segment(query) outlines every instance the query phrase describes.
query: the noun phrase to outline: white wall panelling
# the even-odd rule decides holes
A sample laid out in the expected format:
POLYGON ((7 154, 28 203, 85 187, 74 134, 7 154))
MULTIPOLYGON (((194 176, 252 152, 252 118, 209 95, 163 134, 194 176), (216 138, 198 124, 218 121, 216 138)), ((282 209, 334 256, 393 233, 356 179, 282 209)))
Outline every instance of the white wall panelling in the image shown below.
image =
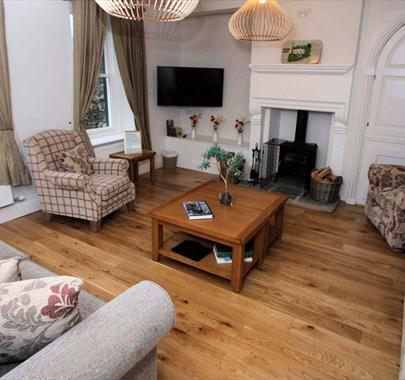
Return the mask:
MULTIPOLYGON (((364 192, 365 170, 361 166, 361 158, 369 154, 363 151, 363 143, 366 138, 367 127, 372 109, 371 104, 371 99, 374 86, 377 64, 383 50, 392 37, 405 23, 405 0, 376 0, 364 2, 363 19, 360 38, 360 47, 358 53, 358 60, 355 71, 348 123, 349 123, 348 138, 345 150, 344 176, 347 183, 345 198, 351 203, 364 203, 364 192)), ((377 137, 371 135, 367 137, 369 141, 395 142, 393 138, 389 139, 381 135, 377 137)), ((380 149, 385 149, 381 144, 380 149)))

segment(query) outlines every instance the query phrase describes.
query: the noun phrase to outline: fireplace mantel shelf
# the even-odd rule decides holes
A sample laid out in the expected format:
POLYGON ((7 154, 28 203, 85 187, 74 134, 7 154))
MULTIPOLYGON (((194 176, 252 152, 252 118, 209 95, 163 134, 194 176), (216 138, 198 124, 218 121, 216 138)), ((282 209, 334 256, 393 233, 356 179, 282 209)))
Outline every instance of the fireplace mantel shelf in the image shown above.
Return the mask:
POLYGON ((353 67, 353 65, 337 65, 315 64, 250 64, 249 66, 252 71, 258 73, 285 73, 308 74, 323 74, 338 75, 342 75, 350 71, 353 67))

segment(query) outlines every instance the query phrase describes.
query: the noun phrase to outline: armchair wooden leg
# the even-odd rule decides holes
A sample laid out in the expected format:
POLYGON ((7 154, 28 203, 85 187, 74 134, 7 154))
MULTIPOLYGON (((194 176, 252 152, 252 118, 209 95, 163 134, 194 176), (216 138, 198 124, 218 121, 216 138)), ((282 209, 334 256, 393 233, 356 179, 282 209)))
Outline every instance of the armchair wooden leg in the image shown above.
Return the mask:
POLYGON ((135 203, 136 202, 132 201, 126 204, 126 206, 128 211, 135 211, 135 203))
POLYGON ((90 221, 90 228, 92 232, 96 233, 100 231, 101 227, 101 219, 97 221, 96 222, 90 221))
POLYGON ((54 214, 49 213, 45 212, 42 213, 45 215, 46 219, 47 222, 51 222, 53 219, 54 218, 54 214))

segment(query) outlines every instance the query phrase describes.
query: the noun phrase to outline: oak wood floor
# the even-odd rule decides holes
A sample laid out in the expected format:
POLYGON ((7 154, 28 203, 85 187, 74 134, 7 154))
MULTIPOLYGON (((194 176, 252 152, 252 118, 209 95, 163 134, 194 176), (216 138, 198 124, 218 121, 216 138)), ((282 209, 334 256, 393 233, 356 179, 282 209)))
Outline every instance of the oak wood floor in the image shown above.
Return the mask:
POLYGON ((141 178, 137 189, 136 212, 119 212, 106 219, 99 234, 90 233, 87 223, 60 217, 49 223, 40 212, 0 225, 0 239, 28 254, 36 262, 58 273, 79 276, 85 280, 87 290, 106 300, 110 300, 129 287, 144 279, 156 281, 170 293, 177 311, 176 326, 158 347, 158 373, 160 379, 300 379, 378 379, 385 380, 398 378, 405 276, 405 256, 390 252, 377 231, 367 222, 361 207, 341 206, 333 215, 287 205, 283 240, 276 242, 262 267, 251 271, 240 294, 231 293, 229 282, 166 259, 158 263, 151 261, 151 226, 148 209, 211 178, 208 174, 179 169, 175 174, 158 170, 155 185, 150 186, 146 178, 141 178))

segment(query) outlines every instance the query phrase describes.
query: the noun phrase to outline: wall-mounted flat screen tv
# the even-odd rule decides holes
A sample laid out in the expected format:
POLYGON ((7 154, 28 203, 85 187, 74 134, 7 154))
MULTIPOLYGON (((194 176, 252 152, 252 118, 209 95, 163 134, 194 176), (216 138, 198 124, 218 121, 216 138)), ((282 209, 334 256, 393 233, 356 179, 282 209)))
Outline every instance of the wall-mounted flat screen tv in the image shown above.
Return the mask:
POLYGON ((158 66, 157 71, 158 97, 158 106, 203 107, 222 107, 223 101, 223 93, 224 69, 220 68, 173 67, 164 67, 158 66))

